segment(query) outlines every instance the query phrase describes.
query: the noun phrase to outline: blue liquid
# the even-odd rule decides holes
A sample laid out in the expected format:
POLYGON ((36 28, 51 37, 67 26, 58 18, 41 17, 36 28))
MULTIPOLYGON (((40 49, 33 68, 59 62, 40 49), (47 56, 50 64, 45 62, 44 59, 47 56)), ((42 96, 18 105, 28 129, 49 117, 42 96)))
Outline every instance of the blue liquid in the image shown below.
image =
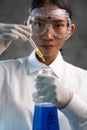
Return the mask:
POLYGON ((33 130, 60 130, 59 127, 58 115, 57 108, 56 106, 48 103, 49 104, 45 103, 47 104, 39 104, 35 105, 34 114, 33 126, 33 130))

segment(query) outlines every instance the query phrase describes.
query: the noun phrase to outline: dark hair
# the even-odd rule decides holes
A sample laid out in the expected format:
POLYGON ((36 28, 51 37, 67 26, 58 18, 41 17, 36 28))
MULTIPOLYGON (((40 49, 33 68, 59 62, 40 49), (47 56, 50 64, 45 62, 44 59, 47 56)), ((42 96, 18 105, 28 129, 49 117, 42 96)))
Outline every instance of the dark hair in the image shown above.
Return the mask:
MULTIPOLYGON (((49 0, 47 1, 53 4, 58 6, 59 8, 67 10, 69 14, 69 17, 72 18, 72 11, 70 3, 70 0, 49 0)), ((46 3, 46 0, 32 0, 31 5, 31 12, 34 8, 41 7, 46 3)))

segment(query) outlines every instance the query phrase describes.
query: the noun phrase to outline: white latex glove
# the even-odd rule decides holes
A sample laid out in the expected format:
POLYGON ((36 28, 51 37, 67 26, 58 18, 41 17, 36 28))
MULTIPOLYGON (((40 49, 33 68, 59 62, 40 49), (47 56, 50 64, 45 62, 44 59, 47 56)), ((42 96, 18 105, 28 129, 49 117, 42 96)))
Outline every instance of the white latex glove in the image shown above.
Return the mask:
POLYGON ((52 70, 48 68, 44 68, 44 69, 38 71, 37 75, 34 81, 36 83, 34 83, 36 90, 33 94, 32 97, 33 95, 33 101, 36 103, 41 103, 48 102, 52 103, 58 107, 59 108, 65 108, 70 102, 73 96, 73 92, 68 88, 65 88, 63 84, 62 86, 58 78, 54 73, 55 72, 50 71, 52 70))
POLYGON ((28 41, 26 40, 30 37, 29 32, 29 28, 27 26, 23 25, 12 24, 8 24, 0 23, 0 53, 4 52, 9 46, 11 44, 13 40, 17 40, 20 39, 24 41, 28 41))

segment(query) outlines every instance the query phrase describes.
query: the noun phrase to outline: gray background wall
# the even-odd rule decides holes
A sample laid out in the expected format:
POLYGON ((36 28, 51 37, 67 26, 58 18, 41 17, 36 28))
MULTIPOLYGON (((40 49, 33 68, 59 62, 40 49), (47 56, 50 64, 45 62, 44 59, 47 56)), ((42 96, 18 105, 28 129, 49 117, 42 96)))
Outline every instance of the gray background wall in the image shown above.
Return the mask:
MULTIPOLYGON (((66 42, 63 48, 63 55, 65 60, 70 63, 77 66, 82 68, 87 69, 87 14, 86 16, 87 10, 87 1, 85 0, 84 1, 80 0, 73 0, 71 1, 73 12, 73 21, 76 25, 76 29, 72 37, 68 40, 66 42)), ((26 20, 28 15, 27 14, 30 1, 28 0, 0 0, 0 22, 8 23, 12 23, 23 24, 25 20, 26 20)), ((28 42, 26 43, 25 43, 21 41, 14 41, 10 47, 0 56, 0 60, 6 59, 17 58, 26 56, 30 54, 33 48, 31 46, 28 42)))

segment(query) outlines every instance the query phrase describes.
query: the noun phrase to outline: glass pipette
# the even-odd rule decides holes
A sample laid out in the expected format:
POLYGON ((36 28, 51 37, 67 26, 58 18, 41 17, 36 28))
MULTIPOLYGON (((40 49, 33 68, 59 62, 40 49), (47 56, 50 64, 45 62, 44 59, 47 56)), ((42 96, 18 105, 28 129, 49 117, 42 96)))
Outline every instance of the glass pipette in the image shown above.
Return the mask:
POLYGON ((38 48, 34 42, 33 42, 32 38, 30 38, 28 39, 34 49, 36 53, 39 57, 40 58, 44 61, 45 61, 44 57, 42 53, 38 48))

